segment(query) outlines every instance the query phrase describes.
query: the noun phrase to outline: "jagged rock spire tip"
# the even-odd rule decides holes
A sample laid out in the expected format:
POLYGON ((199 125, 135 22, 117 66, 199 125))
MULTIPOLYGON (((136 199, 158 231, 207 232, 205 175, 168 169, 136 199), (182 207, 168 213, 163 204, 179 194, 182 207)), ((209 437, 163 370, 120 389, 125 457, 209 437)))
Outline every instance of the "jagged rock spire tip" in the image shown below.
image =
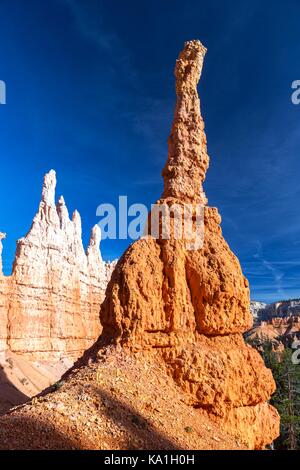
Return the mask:
POLYGON ((187 41, 176 62, 175 71, 177 100, 173 124, 169 141, 169 146, 168 159, 165 167, 163 171, 164 183, 164 187, 163 198, 173 197, 183 202, 202 203, 206 205, 207 201, 202 186, 209 163, 209 158, 207 153, 206 140, 204 129, 204 122, 201 115, 200 108, 200 103, 197 90, 197 86, 201 75, 204 57, 206 53, 206 49, 199 40, 187 41))
POLYGON ((49 172, 45 174, 44 179, 42 191, 42 200, 46 205, 53 206, 55 205, 55 199, 56 177, 56 173, 54 170, 50 170, 49 172))

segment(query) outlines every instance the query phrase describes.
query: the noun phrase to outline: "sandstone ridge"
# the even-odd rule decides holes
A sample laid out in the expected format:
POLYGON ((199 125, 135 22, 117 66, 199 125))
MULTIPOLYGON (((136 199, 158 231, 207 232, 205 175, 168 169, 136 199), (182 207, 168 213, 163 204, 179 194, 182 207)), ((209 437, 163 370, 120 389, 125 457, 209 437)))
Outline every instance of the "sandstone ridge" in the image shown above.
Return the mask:
MULTIPOLYGON (((67 358, 74 361, 92 344, 102 331, 99 319, 99 307, 104 297, 106 286, 114 264, 105 263, 102 259, 99 248, 101 234, 98 226, 93 227, 86 253, 83 247, 81 235, 81 219, 79 213, 75 210, 71 220, 63 196, 55 204, 56 173, 52 170, 44 176, 41 200, 38 211, 26 236, 17 242, 17 248, 11 276, 7 277, 0 274, 0 351, 12 351, 31 361, 44 361, 51 362, 67 358)), ((4 234, 0 234, 0 256, 2 249, 1 240, 4 234)))

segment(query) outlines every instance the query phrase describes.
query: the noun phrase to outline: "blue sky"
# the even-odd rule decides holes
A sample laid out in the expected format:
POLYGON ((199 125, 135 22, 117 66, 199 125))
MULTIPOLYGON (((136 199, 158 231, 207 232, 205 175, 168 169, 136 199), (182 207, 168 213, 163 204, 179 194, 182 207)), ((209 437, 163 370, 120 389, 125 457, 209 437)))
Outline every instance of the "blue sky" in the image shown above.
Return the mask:
MULTIPOLYGON (((160 196, 162 189, 161 171, 167 155, 167 142, 175 101, 173 72, 175 60, 185 40, 198 38, 209 48, 199 89, 211 163, 205 186, 210 205, 217 206, 223 218, 222 226, 225 237, 240 260, 245 274, 250 281, 252 298, 269 301, 300 296, 300 214, 299 210, 300 196, 300 107, 291 103, 291 83, 300 78, 299 1, 286 0, 282 2, 231 0, 224 1, 178 0, 127 1, 115 0, 54 0, 42 2, 38 0, 1 0, 0 5, 1 20, 0 43, 0 78, 7 84, 7 104, 0 106, 1 150, 0 194, 0 231, 7 232, 3 256, 5 273, 10 272, 17 239, 25 234, 37 209, 43 174, 53 167, 57 172, 58 181, 57 196, 63 193, 70 211, 78 208, 83 220, 84 244, 88 241, 90 227, 97 222, 96 207, 103 202, 116 204, 119 195, 128 195, 129 203, 141 202, 149 205, 160 196)), ((126 241, 103 241, 101 248, 104 259, 119 257, 126 247, 126 241)))

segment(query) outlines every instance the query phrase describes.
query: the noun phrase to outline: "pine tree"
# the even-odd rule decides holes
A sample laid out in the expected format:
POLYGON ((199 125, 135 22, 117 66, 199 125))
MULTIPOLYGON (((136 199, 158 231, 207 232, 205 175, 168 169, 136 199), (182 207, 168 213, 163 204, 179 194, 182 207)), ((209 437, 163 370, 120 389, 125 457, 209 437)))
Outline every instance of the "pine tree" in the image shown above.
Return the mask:
POLYGON ((280 436, 275 443, 275 448, 293 450, 300 449, 300 365, 293 363, 292 358, 293 352, 290 348, 286 348, 284 352, 274 352, 270 343, 264 344, 262 354, 267 366, 272 370, 275 381, 276 381, 277 389, 271 400, 271 404, 277 408, 281 418, 281 432, 280 436))

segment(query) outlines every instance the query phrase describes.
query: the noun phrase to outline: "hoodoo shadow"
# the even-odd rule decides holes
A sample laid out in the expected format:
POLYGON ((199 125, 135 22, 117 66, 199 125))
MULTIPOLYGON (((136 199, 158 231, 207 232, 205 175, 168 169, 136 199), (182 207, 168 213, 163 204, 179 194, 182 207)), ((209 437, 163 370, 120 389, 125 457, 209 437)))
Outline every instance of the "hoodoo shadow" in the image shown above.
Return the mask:
MULTIPOLYGON (((63 425, 57 426, 45 418, 36 419, 27 414, 16 416, 10 412, 0 418, 0 450, 7 450, 17 449, 24 450, 101 450, 101 444, 96 444, 102 441, 100 432, 100 440, 91 439, 87 437, 82 438, 82 434, 77 431, 74 422, 65 421, 63 425)), ((97 386, 93 386, 89 389, 92 398, 100 402, 99 416, 105 415, 111 425, 106 433, 106 437, 112 449, 136 450, 140 449, 151 450, 179 450, 178 446, 163 433, 157 430, 152 423, 133 407, 116 398, 105 390, 97 386), (118 429, 116 439, 115 434, 116 428, 118 429)))
POLYGON ((0 366, 0 415, 4 414, 11 408, 18 405, 26 403, 30 398, 19 390, 9 379, 2 366, 0 366))
POLYGON ((126 435, 128 436, 122 447, 131 450, 137 450, 142 448, 146 450, 179 450, 179 447, 163 433, 155 429, 149 420, 144 417, 143 415, 133 408, 109 394, 105 390, 98 387, 93 387, 94 394, 99 397, 104 405, 102 411, 112 421, 120 427, 126 429, 126 435))
POLYGON ((10 418, 10 413, 3 418, 1 418, 0 435, 0 450, 82 450, 84 449, 79 440, 74 439, 71 438, 51 424, 43 422, 44 421, 28 416, 21 416, 10 418))

